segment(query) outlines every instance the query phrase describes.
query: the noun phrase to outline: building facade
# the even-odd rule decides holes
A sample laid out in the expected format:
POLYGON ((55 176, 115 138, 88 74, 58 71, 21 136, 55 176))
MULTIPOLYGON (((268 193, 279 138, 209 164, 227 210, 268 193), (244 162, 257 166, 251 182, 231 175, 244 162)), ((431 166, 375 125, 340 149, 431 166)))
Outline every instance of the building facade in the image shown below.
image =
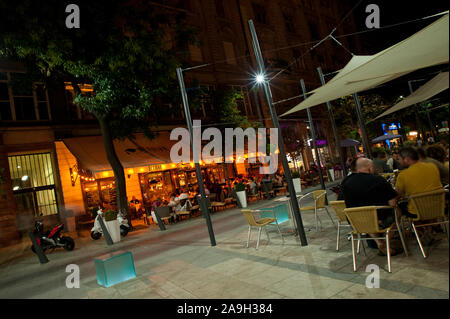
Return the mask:
MULTIPOLYGON (((35 83, 30 87, 18 90, 9 85, 14 78, 24 76, 24 66, 9 60, 0 60, 0 165, 1 169, 0 198, 0 247, 16 243, 31 229, 34 218, 43 218, 45 223, 65 222, 69 231, 76 231, 78 217, 85 215, 102 200, 113 204, 115 191, 113 174, 104 158, 100 130, 94 117, 73 103, 73 94, 69 83, 35 83), (92 150, 89 156, 83 153, 89 146, 92 150)), ((325 36, 338 24, 351 5, 331 0, 312 1, 308 0, 190 0, 176 1, 166 0, 148 2, 158 10, 184 14, 189 25, 198 30, 200 46, 189 46, 190 67, 204 64, 208 66, 184 72, 187 86, 195 80, 202 86, 212 89, 232 87, 242 92, 243 97, 238 103, 238 109, 252 121, 258 121, 266 127, 272 127, 270 116, 262 91, 254 88, 255 62, 247 20, 253 19, 270 77, 277 75, 271 82, 274 102, 301 95, 299 80, 304 78, 308 91, 318 87, 320 83, 316 68, 320 65, 325 73, 339 70, 350 58, 347 52, 329 40, 311 52, 309 48, 325 36)), ((174 111, 159 121, 160 138, 150 142, 137 139, 128 141, 133 146, 117 143, 116 148, 123 148, 121 160, 124 165, 128 199, 134 197, 145 202, 147 196, 157 196, 160 189, 179 188, 195 183, 196 177, 190 162, 181 167, 168 161, 169 154, 159 147, 167 140, 161 140, 173 127, 186 126, 182 105, 168 105, 174 111), (132 149, 147 149, 147 160, 140 157, 132 149)), ((309 144, 309 125, 305 111, 281 119, 282 125, 293 126, 307 146, 303 150, 301 160, 306 169, 315 158, 309 144)), ((330 136, 328 115, 324 105, 312 109, 316 131, 325 142, 322 152, 323 156, 333 158, 338 153, 333 144, 334 138, 330 136)), ((204 165, 203 170, 209 181, 219 185, 225 183, 225 177, 248 173, 250 166, 204 165)), ((214 105, 205 102, 201 108, 192 112, 192 119, 201 119, 203 124, 211 124, 211 116, 214 112, 214 105)), ((356 30, 354 19, 350 16, 337 30, 342 35, 356 30)), ((299 103, 300 98, 275 104, 279 115, 299 103)), ((342 38, 343 45, 356 53, 360 53, 359 43, 351 38, 342 38)), ((91 89, 87 84, 82 90, 88 94, 91 89)), ((171 33, 168 29, 167 38, 171 40, 171 33)))

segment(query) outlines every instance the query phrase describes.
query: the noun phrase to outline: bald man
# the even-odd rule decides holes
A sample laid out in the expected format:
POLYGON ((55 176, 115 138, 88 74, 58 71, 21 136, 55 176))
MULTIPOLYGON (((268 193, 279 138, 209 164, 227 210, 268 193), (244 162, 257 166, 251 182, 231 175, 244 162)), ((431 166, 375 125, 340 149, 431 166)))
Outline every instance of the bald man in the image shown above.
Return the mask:
MULTIPOLYGON (((372 160, 365 158, 358 158, 356 162, 355 172, 345 178, 342 184, 342 196, 345 202, 347 208, 366 206, 390 206, 395 207, 398 194, 389 183, 383 177, 374 174, 374 166, 372 160)), ((380 228, 387 228, 395 221, 393 209, 383 209, 377 211, 380 225, 380 228)), ((385 241, 379 240, 375 240, 382 254, 386 254, 385 241)), ((398 250, 391 248, 391 254, 395 255, 399 253, 400 249, 398 250)), ((371 237, 379 237, 375 234, 370 234, 371 237)))

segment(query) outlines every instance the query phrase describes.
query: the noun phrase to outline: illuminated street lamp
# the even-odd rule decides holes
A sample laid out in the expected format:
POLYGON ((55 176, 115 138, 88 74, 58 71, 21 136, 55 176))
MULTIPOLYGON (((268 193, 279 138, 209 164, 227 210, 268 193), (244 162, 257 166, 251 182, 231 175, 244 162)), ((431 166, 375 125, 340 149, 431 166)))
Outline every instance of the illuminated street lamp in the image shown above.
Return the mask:
MULTIPOLYGON (((248 22, 253 46, 258 66, 258 74, 256 77, 256 82, 262 85, 263 89, 272 119, 273 125, 279 132, 281 131, 278 119, 274 105, 272 95, 268 81, 264 81, 265 68, 263 58, 254 26, 253 21, 249 20, 248 22)), ((307 246, 307 241, 298 203, 297 196, 293 183, 291 174, 285 151, 284 144, 281 133, 278 136, 278 142, 280 155, 285 175, 290 198, 291 205, 296 223, 298 233, 302 246, 307 246)))
POLYGON ((259 84, 263 83, 265 79, 264 75, 263 74, 260 74, 256 75, 256 82, 259 84))

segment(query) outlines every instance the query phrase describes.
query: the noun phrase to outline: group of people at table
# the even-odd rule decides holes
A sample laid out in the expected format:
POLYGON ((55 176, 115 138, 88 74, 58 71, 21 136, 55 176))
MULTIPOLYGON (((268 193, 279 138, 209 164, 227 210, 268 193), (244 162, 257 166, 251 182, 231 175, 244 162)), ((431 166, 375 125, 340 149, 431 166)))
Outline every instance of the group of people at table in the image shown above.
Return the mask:
MULTIPOLYGON (((402 215, 414 218, 418 216, 414 205, 407 201, 407 197, 412 195, 441 189, 448 184, 449 170, 448 155, 443 147, 439 145, 431 145, 425 149, 421 147, 405 147, 393 152, 391 164, 387 162, 387 158, 383 152, 377 152, 372 160, 362 156, 353 160, 351 164, 351 173, 345 177, 341 184, 338 200, 344 200, 347 208, 366 206, 391 206, 393 209, 378 209, 377 212, 380 228, 387 228, 395 222, 395 208, 398 218, 402 215), (379 174, 393 172, 393 179, 388 180, 379 174)), ((425 245, 430 244, 434 241, 433 232, 440 230, 429 227, 424 227, 421 236, 425 245)), ((376 246, 369 239, 368 244, 370 248, 379 248, 379 255, 387 255, 386 246, 383 240, 375 239, 376 246)), ((401 246, 390 245, 390 252, 393 257, 403 251, 401 246)), ((377 237, 377 234, 368 234, 372 237, 377 237)))
MULTIPOLYGON (((198 185, 192 192, 187 189, 180 190, 178 188, 175 193, 170 194, 165 198, 158 197, 151 202, 144 205, 134 196, 130 202, 131 218, 139 218, 145 211, 145 206, 149 206, 155 223, 157 223, 156 218, 154 215, 156 207, 166 206, 170 207, 172 216, 169 222, 174 222, 180 220, 180 212, 190 211, 199 206, 200 191, 198 185)), ((247 177, 239 176, 230 182, 231 187, 235 189, 236 185, 240 183, 244 184, 248 194, 257 194, 261 189, 261 181, 272 182, 274 186, 282 186, 284 182, 281 174, 276 173, 273 178, 269 175, 263 176, 247 177)), ((211 202, 223 202, 225 199, 231 197, 227 185, 222 186, 210 185, 208 186, 204 184, 205 194, 209 197, 211 202)))
MULTIPOLYGON (((391 206, 391 209, 380 209, 377 211, 380 228, 386 228, 393 224, 395 220, 394 208, 399 216, 416 217, 417 213, 414 206, 406 200, 408 196, 416 194, 440 189, 449 183, 449 171, 448 152, 440 145, 436 144, 425 147, 405 147, 393 152, 392 156, 388 159, 385 152, 380 150, 373 153, 374 160, 367 158, 362 154, 353 159, 350 164, 350 172, 341 183, 338 200, 344 200, 347 208, 366 206, 391 206), (379 175, 383 173, 393 173, 389 179, 379 175)), ((199 187, 193 192, 176 192, 164 199, 158 198, 151 204, 153 214, 155 208, 162 206, 170 206, 172 215, 172 222, 180 219, 179 212, 189 211, 199 204, 199 187)), ((273 178, 269 175, 252 177, 245 177, 239 176, 230 182, 233 189, 240 183, 245 185, 248 194, 256 194, 261 191, 263 182, 272 182, 274 186, 284 186, 284 180, 281 174, 275 174, 273 178)), ((205 192, 207 196, 212 195, 211 201, 221 200, 230 196, 227 187, 220 187, 219 193, 213 195, 205 185, 205 192)), ((374 242, 368 241, 369 248, 379 248, 379 255, 386 255, 386 246, 384 240, 374 239, 374 242)), ((421 235, 425 245, 433 242, 433 229, 425 227, 421 235)), ((391 257, 402 252, 401 245, 396 246, 394 241, 390 248, 391 257)), ((134 198, 130 202, 131 206, 136 206, 139 201, 134 198)), ((376 238, 378 234, 369 234, 369 236, 376 238)))

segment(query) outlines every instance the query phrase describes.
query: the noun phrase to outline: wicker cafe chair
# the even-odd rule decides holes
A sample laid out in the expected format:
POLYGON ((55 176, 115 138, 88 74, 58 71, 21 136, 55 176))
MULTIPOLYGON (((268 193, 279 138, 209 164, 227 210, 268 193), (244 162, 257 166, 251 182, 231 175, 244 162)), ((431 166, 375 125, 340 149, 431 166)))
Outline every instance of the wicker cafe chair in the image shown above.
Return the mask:
POLYGON ((329 202, 330 205, 334 210, 338 218, 337 227, 337 237, 336 250, 339 251, 340 233, 340 228, 343 226, 351 227, 351 226, 348 222, 347 218, 345 215, 344 210, 346 207, 344 199, 339 201, 333 201, 329 202))
POLYGON ((448 238, 448 217, 445 216, 445 189, 441 189, 433 191, 412 195, 408 198, 412 203, 412 205, 416 207, 417 217, 411 220, 412 227, 414 232, 421 251, 425 259, 427 256, 425 252, 419 236, 417 232, 417 227, 423 227, 431 225, 441 224, 445 225, 446 232, 448 238), (430 221, 429 223, 421 224, 417 225, 414 223, 419 221, 425 222, 430 221), (433 222, 433 220, 438 220, 441 219, 441 221, 433 222))
POLYGON ((356 272, 355 240, 358 240, 358 244, 360 240, 378 239, 382 239, 386 240, 386 244, 388 267, 388 271, 391 272, 391 259, 390 250, 389 233, 395 224, 395 222, 386 229, 380 229, 379 227, 377 213, 377 206, 362 206, 364 207, 347 208, 343 210, 350 223, 353 229, 351 238, 352 242, 353 267, 355 272, 356 272), (384 235, 384 237, 380 237, 374 238, 371 237, 367 238, 361 238, 361 234, 373 234, 375 233, 384 235), (359 236, 355 239, 355 235, 359 236))
MULTIPOLYGON (((257 219, 255 219, 254 213, 258 213, 258 210, 241 210, 247 221, 249 226, 248 231, 248 236, 247 243, 246 247, 248 248, 251 234, 251 228, 254 227, 258 227, 259 229, 258 238, 257 242, 256 249, 258 249, 262 229, 263 227, 265 231, 269 242, 270 240, 268 233, 266 229, 266 226, 274 222, 275 222, 279 233, 284 244, 284 239, 280 230, 277 219, 275 215, 273 210, 271 210, 272 213, 274 218, 268 217, 257 219)), ((270 211, 270 210, 266 210, 263 212, 267 212, 270 211)))
POLYGON ((337 227, 336 226, 330 214, 326 205, 325 206, 326 191, 324 190, 316 190, 300 197, 298 201, 299 201, 299 205, 300 209, 301 212, 306 211, 314 211, 315 217, 316 230, 317 232, 319 227, 318 223, 320 222, 320 226, 322 229, 322 223, 318 215, 318 210, 321 209, 325 209, 330 219, 335 227, 337 227), (309 196, 313 196, 314 200, 314 206, 301 206, 301 201, 308 197, 309 196))

